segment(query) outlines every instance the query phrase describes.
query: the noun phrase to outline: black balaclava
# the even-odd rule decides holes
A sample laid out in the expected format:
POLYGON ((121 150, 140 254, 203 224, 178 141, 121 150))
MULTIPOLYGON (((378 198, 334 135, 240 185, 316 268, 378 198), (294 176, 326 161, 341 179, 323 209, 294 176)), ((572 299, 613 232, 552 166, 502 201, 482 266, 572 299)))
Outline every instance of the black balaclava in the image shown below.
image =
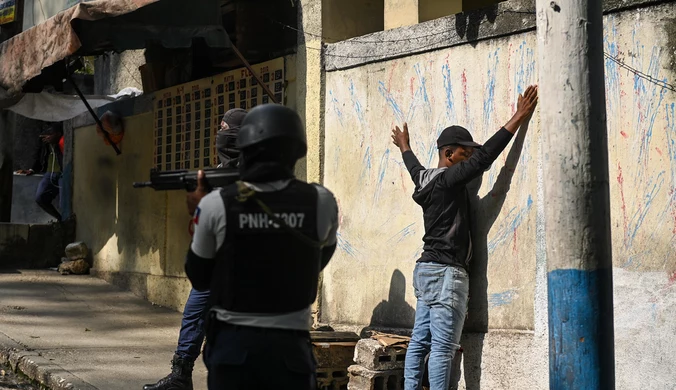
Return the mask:
POLYGON ((236 146, 237 136, 242 123, 247 113, 244 109, 237 108, 227 111, 222 119, 228 126, 228 129, 218 131, 216 135, 216 147, 219 159, 223 168, 236 168, 238 165, 240 152, 236 146))

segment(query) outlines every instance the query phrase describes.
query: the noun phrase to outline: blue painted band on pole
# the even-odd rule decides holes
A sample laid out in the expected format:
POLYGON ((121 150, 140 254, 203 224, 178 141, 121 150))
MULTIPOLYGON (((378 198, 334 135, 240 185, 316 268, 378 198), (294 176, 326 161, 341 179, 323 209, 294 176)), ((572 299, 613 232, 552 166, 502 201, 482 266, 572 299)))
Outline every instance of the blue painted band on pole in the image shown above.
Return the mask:
POLYGON ((550 357, 550 390, 575 390, 580 389, 589 390, 614 389, 614 355, 612 313, 612 285, 612 271, 608 269, 589 271, 574 269, 558 269, 548 273, 550 357))

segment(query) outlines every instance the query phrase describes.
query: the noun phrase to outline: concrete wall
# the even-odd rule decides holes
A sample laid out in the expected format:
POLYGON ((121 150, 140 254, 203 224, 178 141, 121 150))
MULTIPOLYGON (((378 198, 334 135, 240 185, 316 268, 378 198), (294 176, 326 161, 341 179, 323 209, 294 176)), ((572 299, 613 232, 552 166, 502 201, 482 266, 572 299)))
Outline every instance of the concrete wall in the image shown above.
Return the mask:
POLYGON ((387 30, 405 26, 410 26, 419 22, 419 0, 386 0, 384 10, 384 28, 387 30))
POLYGON ((299 28, 296 66, 297 82, 296 94, 297 100, 296 108, 305 126, 308 145, 307 157, 297 164, 297 176, 310 182, 321 182, 323 177, 324 141, 324 101, 325 81, 322 69, 322 18, 323 0, 301 0, 299 10, 299 28))
POLYGON ((322 5, 323 31, 323 35, 326 42, 334 42, 378 31, 384 30, 384 0, 325 0, 322 5))
POLYGON ((111 282, 125 287, 157 304, 179 309, 187 297, 189 283, 184 277, 182 268, 189 241, 188 229, 189 217, 185 208, 185 195, 180 192, 158 192, 148 189, 134 189, 131 182, 147 180, 149 170, 153 163, 152 147, 153 143, 153 113, 149 113, 124 118, 125 136, 121 145, 122 154, 117 157, 110 146, 106 146, 93 126, 77 128, 74 135, 74 160, 73 209, 78 221, 76 237, 90 246, 93 257, 93 272, 111 282))
POLYGON ((0 269, 16 268, 23 269, 40 269, 58 266, 65 254, 65 247, 74 241, 75 231, 75 222, 70 220, 60 224, 28 224, 0 223, 0 269))
MULTIPOLYGON (((385 52, 371 51, 372 58, 355 59, 367 53, 356 50, 358 41, 329 45, 327 60, 326 93, 325 185, 335 193, 342 210, 338 252, 324 273, 321 321, 354 326, 411 327, 415 302, 410 281, 414 264, 421 252, 423 231, 421 211, 410 198, 414 187, 389 136, 391 127, 408 121, 414 151, 425 166, 436 166, 437 157, 434 142, 442 128, 457 123, 466 126, 481 143, 509 119, 519 92, 538 80, 535 31, 519 32, 533 21, 531 14, 506 16, 508 10, 528 9, 528 1, 501 3, 495 19, 475 21, 473 36, 458 36, 457 18, 430 22, 426 34, 445 24, 439 35, 456 35, 443 43, 427 37, 442 49, 387 61, 385 52), (491 38, 506 30, 513 31, 507 37, 491 38), (353 58, 338 56, 350 52, 353 58)), ((676 4, 670 3, 608 14, 605 18, 605 51, 625 65, 606 59, 606 77, 613 232, 617 389, 672 389, 674 377, 666 363, 676 352, 676 323, 669 317, 676 307, 676 154, 673 146, 676 139, 676 92, 659 85, 661 80, 674 83, 676 4), (632 69, 653 76, 657 83, 638 77, 632 69)), ((542 199, 540 132, 555 129, 541 129, 536 114, 527 133, 513 142, 484 177, 474 203, 476 220, 475 245, 479 248, 473 261, 470 308, 463 345, 465 352, 463 387, 475 388, 547 388, 547 321, 543 211, 550 199, 542 199)), ((377 39, 411 39, 427 28, 424 24, 379 35, 377 39)), ((401 44, 393 53, 421 50, 419 46, 401 44)))
POLYGON ((144 50, 130 50, 120 53, 109 53, 103 56, 98 57, 95 61, 95 94, 103 94, 107 95, 116 94, 121 90, 128 87, 134 87, 143 90, 141 74, 138 68, 146 63, 144 54, 144 50))

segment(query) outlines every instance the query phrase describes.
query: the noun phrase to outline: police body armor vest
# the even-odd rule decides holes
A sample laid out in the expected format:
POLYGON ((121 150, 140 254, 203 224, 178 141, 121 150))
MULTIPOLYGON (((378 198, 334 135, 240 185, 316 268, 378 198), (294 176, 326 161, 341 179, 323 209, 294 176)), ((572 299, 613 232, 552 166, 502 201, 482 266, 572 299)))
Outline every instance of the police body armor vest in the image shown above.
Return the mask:
MULTIPOLYGON (((310 245, 272 221, 259 205, 252 199, 240 202, 237 185, 231 185, 221 190, 226 212, 226 233, 224 242, 217 256, 211 293, 215 305, 230 311, 246 313, 266 313, 279 314, 302 310, 311 305, 316 298, 321 255, 321 249, 310 245)), ((254 195, 289 226, 313 241, 319 241, 317 236, 318 192, 312 185, 294 179, 284 190, 272 192, 258 192, 254 195)))

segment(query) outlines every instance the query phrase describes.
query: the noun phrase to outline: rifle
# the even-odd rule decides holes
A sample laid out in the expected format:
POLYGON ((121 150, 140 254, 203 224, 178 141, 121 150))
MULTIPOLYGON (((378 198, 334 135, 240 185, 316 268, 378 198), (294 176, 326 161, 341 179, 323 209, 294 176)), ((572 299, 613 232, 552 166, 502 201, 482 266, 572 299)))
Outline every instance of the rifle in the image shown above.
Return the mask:
MULTIPOLYGON (((197 171, 179 170, 159 172, 155 169, 150 169, 150 181, 144 182, 133 182, 133 188, 143 188, 150 187, 157 191, 178 190, 184 189, 189 192, 195 191, 197 187, 197 171)), ((235 183, 239 178, 239 173, 238 169, 227 168, 211 168, 204 170, 206 181, 207 191, 210 191, 217 187, 223 187, 235 183)))

